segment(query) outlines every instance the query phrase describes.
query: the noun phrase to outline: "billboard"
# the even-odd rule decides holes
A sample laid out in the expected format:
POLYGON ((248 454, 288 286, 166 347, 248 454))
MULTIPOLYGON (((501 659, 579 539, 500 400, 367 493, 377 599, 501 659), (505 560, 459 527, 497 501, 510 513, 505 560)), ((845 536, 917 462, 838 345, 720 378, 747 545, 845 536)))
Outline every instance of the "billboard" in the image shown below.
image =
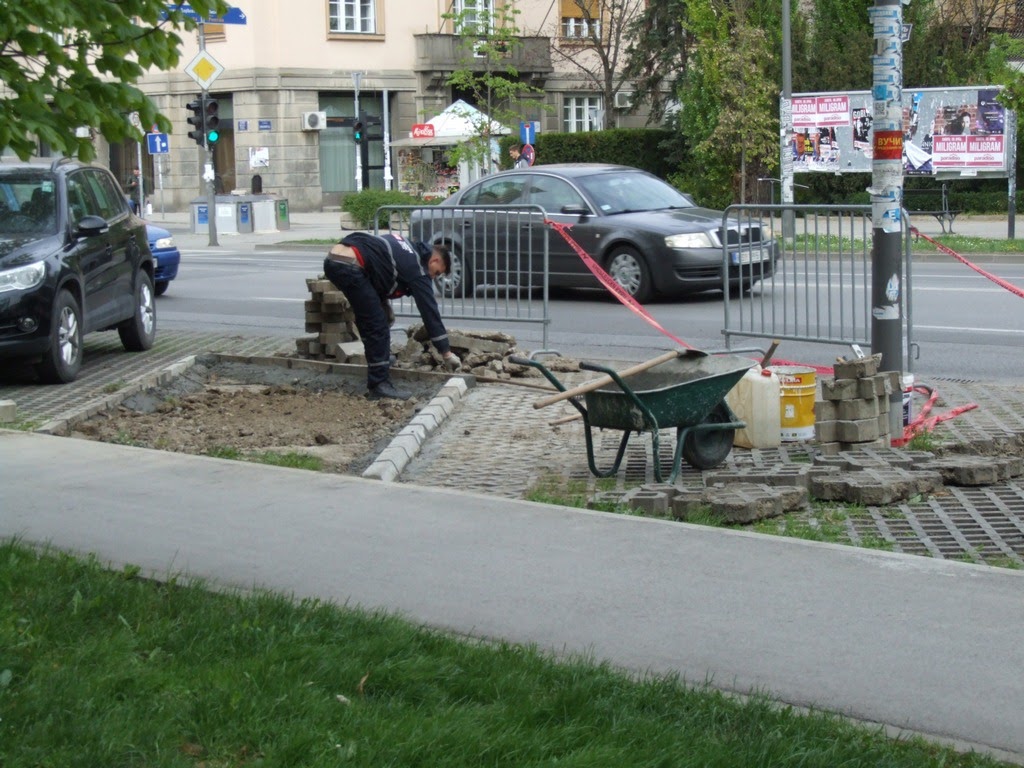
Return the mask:
MULTIPOLYGON (((903 131, 902 154, 905 176, 933 176, 939 178, 984 177, 1008 177, 1014 164, 1016 116, 995 100, 1000 88, 993 86, 937 89, 903 89, 903 131)), ((791 165, 794 173, 871 173, 875 145, 872 129, 874 101, 869 90, 843 93, 793 94, 788 112, 783 104, 784 129, 786 138, 784 166, 791 165)))

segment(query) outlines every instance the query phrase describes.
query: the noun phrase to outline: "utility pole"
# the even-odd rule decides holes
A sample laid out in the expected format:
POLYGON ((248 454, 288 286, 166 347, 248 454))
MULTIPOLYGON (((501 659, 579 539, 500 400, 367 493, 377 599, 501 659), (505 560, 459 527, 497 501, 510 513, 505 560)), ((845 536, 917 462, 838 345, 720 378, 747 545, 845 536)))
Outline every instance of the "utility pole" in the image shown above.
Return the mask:
MULTIPOLYGON (((903 326, 904 286, 902 266, 903 137, 902 56, 902 0, 875 0, 875 6, 868 11, 874 30, 875 52, 873 58, 873 141, 872 182, 868 190, 871 199, 873 238, 872 242, 871 343, 872 353, 882 353, 881 370, 903 372, 903 326)), ((893 434, 902 434, 902 393, 898 388, 890 396, 890 427, 893 434)))

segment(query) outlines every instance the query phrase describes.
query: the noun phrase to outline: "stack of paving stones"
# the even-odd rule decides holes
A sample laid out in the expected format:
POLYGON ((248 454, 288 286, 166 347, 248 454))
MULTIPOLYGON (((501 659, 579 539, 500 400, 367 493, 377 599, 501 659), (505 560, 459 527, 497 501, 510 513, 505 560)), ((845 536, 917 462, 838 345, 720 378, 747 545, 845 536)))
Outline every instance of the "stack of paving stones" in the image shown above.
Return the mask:
POLYGON ((901 390, 899 372, 878 372, 882 354, 878 354, 850 361, 840 359, 834 366, 834 378, 821 380, 821 399, 815 403, 815 434, 818 454, 831 455, 860 448, 887 448, 890 444, 890 395, 901 390))
POLYGON ((323 277, 306 280, 311 296, 305 303, 305 331, 316 335, 295 340, 298 357, 310 359, 329 360, 342 363, 349 362, 355 364, 359 361, 352 358, 362 354, 361 344, 351 344, 359 340, 352 308, 342 292, 335 288, 331 282, 323 277))

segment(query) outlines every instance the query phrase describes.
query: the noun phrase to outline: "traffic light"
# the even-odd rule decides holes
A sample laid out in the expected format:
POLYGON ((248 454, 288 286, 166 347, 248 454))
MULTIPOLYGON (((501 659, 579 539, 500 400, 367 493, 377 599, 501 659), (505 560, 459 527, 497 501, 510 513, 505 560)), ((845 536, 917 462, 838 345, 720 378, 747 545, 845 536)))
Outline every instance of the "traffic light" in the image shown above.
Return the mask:
POLYGON ((211 147, 219 140, 219 132, 218 128, 219 124, 218 110, 219 106, 217 100, 212 98, 207 98, 204 105, 205 125, 205 129, 207 145, 211 147))
POLYGON ((194 128, 188 132, 188 137, 192 139, 201 147, 205 147, 204 116, 204 104, 202 98, 196 98, 187 104, 189 115, 186 122, 194 128))
POLYGON ((354 140, 357 144, 363 141, 363 122, 356 122, 353 127, 354 133, 354 140))

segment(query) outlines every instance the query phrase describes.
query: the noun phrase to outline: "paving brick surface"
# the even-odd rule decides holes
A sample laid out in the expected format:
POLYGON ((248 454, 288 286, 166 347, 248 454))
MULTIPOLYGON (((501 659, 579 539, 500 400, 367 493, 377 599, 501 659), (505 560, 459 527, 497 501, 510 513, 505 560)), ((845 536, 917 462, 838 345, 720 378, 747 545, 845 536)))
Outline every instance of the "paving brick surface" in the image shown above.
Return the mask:
MULTIPOLYGON (((920 489, 911 495, 867 492, 879 483, 879 474, 847 480, 861 506, 850 511, 843 526, 851 543, 886 547, 893 551, 1024 567, 1024 486, 1020 480, 1019 457, 1024 455, 1024 386, 934 379, 928 382, 940 393, 933 413, 975 401, 980 407, 937 426, 932 435, 934 454, 889 448, 883 440, 873 448, 841 444, 789 443, 773 449, 734 449, 722 467, 702 473, 684 464, 667 515, 691 501, 707 508, 705 483, 760 486, 792 480, 796 486, 774 486, 775 493, 801 488, 798 478, 815 476, 806 467, 828 468, 831 474, 850 475, 874 469, 891 480, 893 467, 911 474, 938 476, 924 487, 946 482, 940 494, 920 489)), ((394 470, 392 480, 456 488, 519 499, 551 477, 583 490, 592 506, 618 504, 631 489, 649 484, 648 491, 660 492, 652 474, 656 460, 666 477, 671 467, 675 430, 661 432, 661 455, 652 458, 649 437, 632 437, 617 475, 598 480, 588 470, 583 425, 579 420, 553 427, 548 422, 576 412, 567 406, 533 409, 536 391, 510 385, 483 384, 467 391, 442 425, 411 424, 402 432, 421 445, 417 455, 399 472, 390 456, 379 457, 394 470)), ((79 380, 63 387, 43 387, 6 369, 0 376, 0 399, 17 402, 18 428, 36 428, 103 405, 117 391, 146 376, 179 376, 188 356, 209 353, 262 356, 293 352, 294 337, 240 337, 236 335, 163 331, 149 352, 126 355, 115 333, 100 333, 87 336, 85 364, 79 380)), ((623 433, 616 430, 594 430, 595 461, 600 468, 610 466, 623 433)), ((590 378, 559 373, 568 386, 590 378)), ((924 398, 915 394, 913 411, 918 414, 924 398)), ((792 514, 813 518, 816 511, 799 509, 792 514)))

